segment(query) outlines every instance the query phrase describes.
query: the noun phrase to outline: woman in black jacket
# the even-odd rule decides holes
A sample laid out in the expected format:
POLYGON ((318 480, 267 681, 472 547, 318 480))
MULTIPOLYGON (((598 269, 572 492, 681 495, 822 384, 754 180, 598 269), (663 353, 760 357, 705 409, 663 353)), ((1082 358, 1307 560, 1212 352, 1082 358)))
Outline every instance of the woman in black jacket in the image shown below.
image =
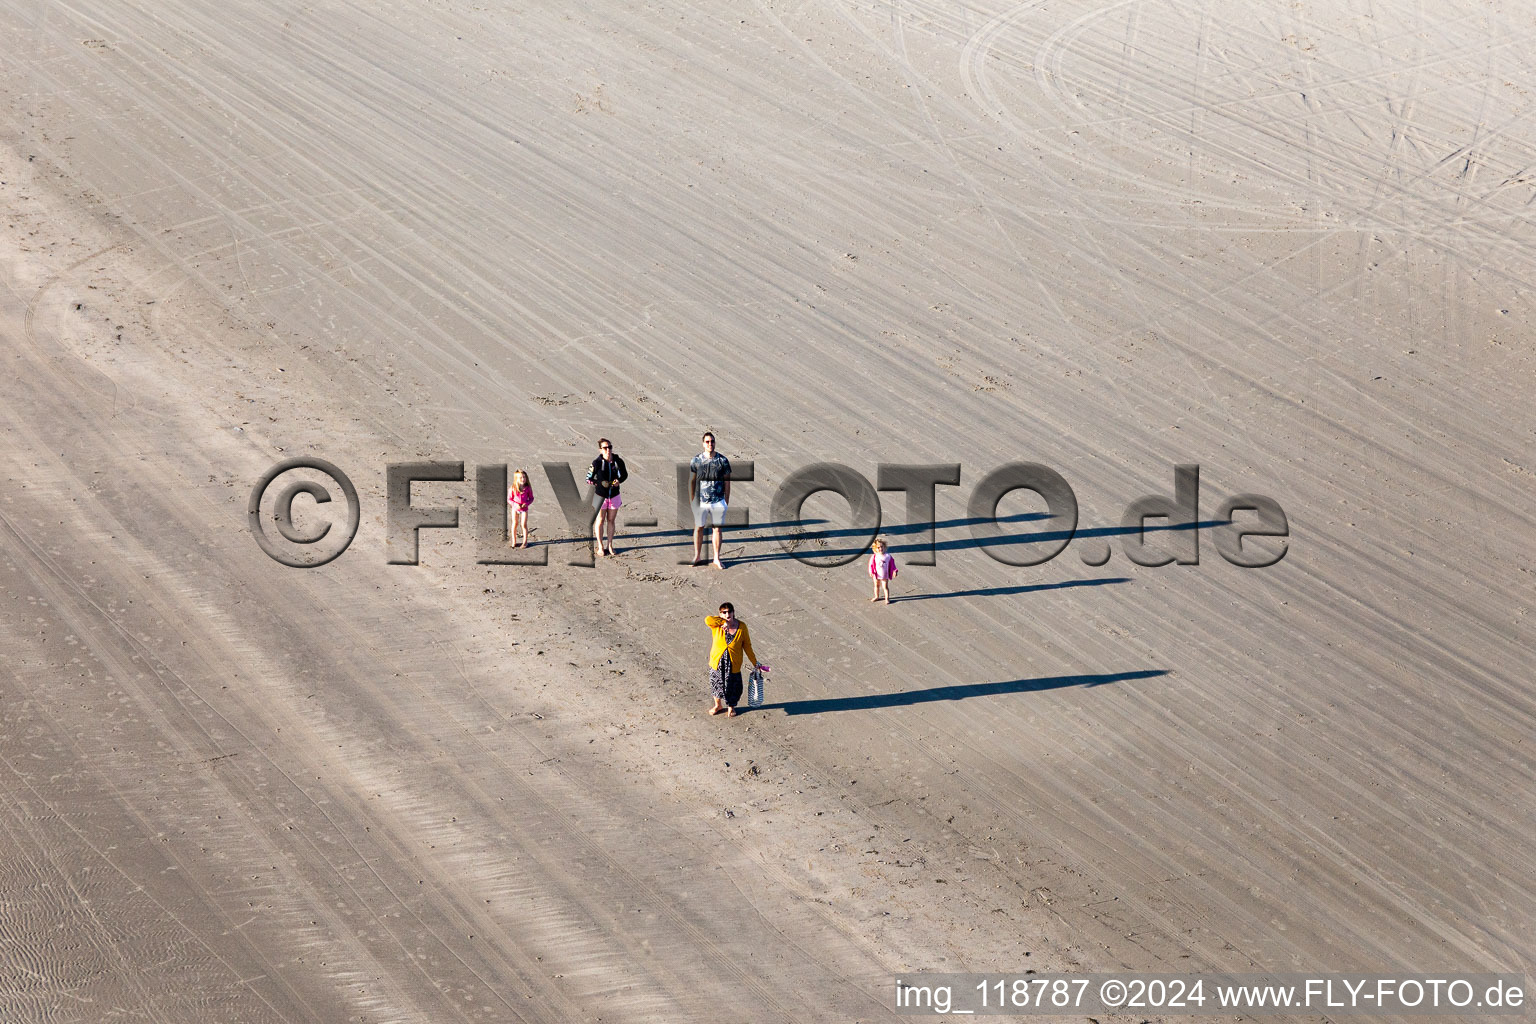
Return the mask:
POLYGON ((611 442, 604 438, 599 440, 599 455, 594 459, 586 479, 594 486, 594 501, 597 511, 594 527, 597 543, 597 556, 616 554, 613 546, 618 511, 621 506, 620 485, 629 477, 623 459, 613 452, 611 442), (606 528, 606 542, 603 536, 606 528))

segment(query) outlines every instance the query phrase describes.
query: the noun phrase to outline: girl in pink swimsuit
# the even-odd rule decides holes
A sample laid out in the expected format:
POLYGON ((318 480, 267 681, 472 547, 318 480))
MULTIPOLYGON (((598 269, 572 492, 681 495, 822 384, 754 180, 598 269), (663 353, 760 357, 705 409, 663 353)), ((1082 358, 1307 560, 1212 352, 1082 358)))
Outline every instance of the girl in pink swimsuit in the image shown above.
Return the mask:
POLYGON ((517 547, 528 547, 528 531, 527 520, 529 508, 534 501, 534 497, 527 473, 519 468, 514 474, 511 487, 508 492, 508 501, 512 508, 512 546, 517 547), (521 543, 517 540, 519 528, 522 535, 521 543))

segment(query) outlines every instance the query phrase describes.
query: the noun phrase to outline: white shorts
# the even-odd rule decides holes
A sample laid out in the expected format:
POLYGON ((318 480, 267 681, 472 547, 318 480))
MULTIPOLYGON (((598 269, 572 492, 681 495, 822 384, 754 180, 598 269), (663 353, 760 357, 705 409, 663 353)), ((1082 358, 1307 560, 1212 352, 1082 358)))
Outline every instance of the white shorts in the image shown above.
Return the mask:
POLYGON ((699 503, 694 504, 694 517, 696 527, 701 528, 708 525, 719 526, 723 524, 727 509, 727 503, 723 501, 699 503))

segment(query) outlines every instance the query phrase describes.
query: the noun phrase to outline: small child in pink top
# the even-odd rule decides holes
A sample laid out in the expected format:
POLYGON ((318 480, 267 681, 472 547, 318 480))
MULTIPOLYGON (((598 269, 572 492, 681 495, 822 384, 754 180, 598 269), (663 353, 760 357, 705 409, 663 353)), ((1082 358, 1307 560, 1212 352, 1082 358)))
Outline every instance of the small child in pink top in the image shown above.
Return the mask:
POLYGON ((896 577, 898 570, 894 556, 888 553, 886 542, 882 539, 876 539, 873 544, 873 551, 868 568, 873 584, 873 595, 870 602, 878 602, 883 598, 886 604, 890 604, 889 581, 896 577))
POLYGON ((535 499, 527 473, 519 468, 514 474, 511 487, 508 492, 508 501, 512 508, 512 520, 511 539, 513 547, 528 547, 528 530, 527 521, 529 508, 535 499), (522 538, 520 544, 518 540, 519 529, 521 529, 522 538))

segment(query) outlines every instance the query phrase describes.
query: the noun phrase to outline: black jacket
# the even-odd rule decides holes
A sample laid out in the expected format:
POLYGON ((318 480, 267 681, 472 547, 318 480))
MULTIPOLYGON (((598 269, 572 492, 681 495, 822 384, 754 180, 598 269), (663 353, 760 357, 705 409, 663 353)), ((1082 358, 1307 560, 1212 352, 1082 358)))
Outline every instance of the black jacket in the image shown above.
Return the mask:
POLYGON ((597 496, 602 499, 607 500, 620 493, 619 485, 629 477, 623 459, 615 454, 611 460, 606 460, 599 456, 593 460, 590 477, 597 496))

